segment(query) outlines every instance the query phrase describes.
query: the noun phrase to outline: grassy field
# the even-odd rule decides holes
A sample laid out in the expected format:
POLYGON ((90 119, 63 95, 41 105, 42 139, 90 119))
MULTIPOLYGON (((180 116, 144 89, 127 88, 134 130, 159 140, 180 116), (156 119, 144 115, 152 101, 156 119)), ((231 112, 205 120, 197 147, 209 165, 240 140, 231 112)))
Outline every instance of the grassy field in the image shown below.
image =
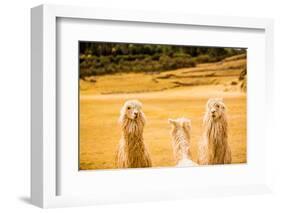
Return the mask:
POLYGON ((147 118, 147 124, 144 131, 144 139, 151 154, 154 167, 162 167, 175 165, 169 132, 170 128, 167 121, 168 118, 187 117, 192 120, 191 154, 194 161, 197 161, 197 146, 202 134, 202 120, 205 108, 206 101, 211 97, 223 97, 228 109, 229 127, 229 141, 233 156, 233 163, 246 163, 246 93, 241 92, 238 78, 241 72, 246 67, 246 58, 242 55, 226 59, 220 62, 208 64, 202 64, 198 65, 194 68, 187 68, 158 73, 132 73, 100 76, 88 78, 87 81, 80 79, 80 169, 107 169, 114 168, 114 161, 116 149, 121 135, 120 128, 117 121, 119 116, 119 112, 125 100, 130 99, 139 99, 143 104, 143 110, 147 118))

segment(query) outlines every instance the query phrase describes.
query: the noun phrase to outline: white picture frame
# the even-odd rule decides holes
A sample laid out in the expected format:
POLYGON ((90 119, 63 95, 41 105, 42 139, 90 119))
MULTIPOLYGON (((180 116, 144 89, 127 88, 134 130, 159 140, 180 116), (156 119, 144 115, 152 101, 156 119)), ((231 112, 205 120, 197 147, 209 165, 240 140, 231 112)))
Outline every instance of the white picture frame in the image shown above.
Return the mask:
MULTIPOLYGON (((31 90, 31 171, 31 200, 33 204, 44 208, 53 207, 99 204, 99 203, 134 202, 149 200, 161 200, 203 196, 263 193, 271 191, 270 150, 272 138, 273 96, 273 80, 274 76, 273 69, 273 21, 269 19, 246 18, 236 17, 222 17, 198 15, 157 13, 145 11, 129 11, 95 8, 89 8, 69 6, 42 5, 31 9, 31 39, 32 43, 31 48, 32 63, 31 78, 32 85, 31 90), (131 189, 105 190, 99 189, 98 193, 92 195, 85 193, 82 189, 80 194, 60 194, 58 189, 62 181, 59 177, 60 170, 64 167, 66 162, 62 160, 63 165, 58 166, 59 157, 57 142, 58 96, 57 94, 60 82, 57 77, 57 55, 58 43, 57 39, 58 22, 61 18, 71 20, 77 19, 82 20, 118 21, 120 26, 127 22, 159 25, 164 26, 168 29, 174 26, 196 26, 210 28, 227 29, 227 31, 238 30, 256 30, 263 33, 262 39, 264 53, 260 55, 264 68, 260 68, 260 75, 267 78, 260 77, 257 81, 262 82, 262 86, 253 83, 249 91, 249 97, 254 96, 255 88, 263 96, 261 105, 268 108, 262 122, 266 125, 266 131, 257 133, 263 140, 262 144, 263 150, 250 146, 251 153, 259 152, 263 156, 262 165, 255 167, 254 174, 248 174, 244 181, 242 172, 240 182, 231 181, 212 185, 207 184, 200 186, 199 181, 192 186, 182 183, 180 188, 173 184, 167 186, 165 181, 161 181, 157 187, 149 189, 144 186, 142 191, 136 188, 135 192, 131 189), (264 174, 259 178, 253 179, 253 175, 264 174)), ((185 169, 164 169, 151 169, 150 174, 141 170, 132 170, 125 174, 135 178, 147 175, 160 176, 169 173, 171 179, 187 174, 185 169)), ((203 172, 198 169, 190 175, 205 175, 206 172, 221 173, 222 169, 218 167, 213 168, 205 167, 203 172)), ((230 168, 226 166, 223 170, 231 172, 247 171, 247 166, 240 165, 230 168)), ((84 173, 84 180, 94 180, 90 174, 84 173)), ((106 176, 99 174, 100 178, 106 178, 115 171, 109 171, 106 176)), ((252 117, 257 113, 250 104, 248 110, 252 110, 252 117)), ((66 186, 77 183, 71 182, 66 186)), ((251 103, 256 100, 250 99, 251 103)), ((75 180, 70 177, 70 181, 75 180)))

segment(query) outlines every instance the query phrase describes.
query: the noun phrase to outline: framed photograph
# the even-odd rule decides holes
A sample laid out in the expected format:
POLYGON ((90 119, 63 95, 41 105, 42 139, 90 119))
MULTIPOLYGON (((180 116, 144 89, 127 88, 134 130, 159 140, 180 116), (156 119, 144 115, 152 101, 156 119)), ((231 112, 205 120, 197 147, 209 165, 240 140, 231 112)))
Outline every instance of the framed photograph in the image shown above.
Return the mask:
POLYGON ((188 197, 234 195, 271 192, 270 148, 272 140, 273 92, 273 20, 267 19, 207 16, 198 15, 155 13, 144 11, 127 11, 95 8, 43 5, 31 9, 32 95, 31 192, 32 203, 43 208, 49 207, 87 205, 104 203, 135 202, 154 200, 183 199, 188 197))

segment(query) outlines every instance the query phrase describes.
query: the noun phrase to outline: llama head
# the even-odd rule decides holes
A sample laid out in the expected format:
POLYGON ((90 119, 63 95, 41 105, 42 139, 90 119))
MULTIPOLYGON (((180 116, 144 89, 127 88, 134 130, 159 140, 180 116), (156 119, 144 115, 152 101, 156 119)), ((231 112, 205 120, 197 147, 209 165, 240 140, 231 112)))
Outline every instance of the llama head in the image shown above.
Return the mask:
POLYGON ((189 135, 189 133, 191 129, 191 120, 187 118, 178 118, 176 119, 168 119, 168 121, 172 126, 172 134, 173 132, 175 133, 179 131, 183 131, 182 130, 189 135))
POLYGON ((118 120, 123 121, 124 119, 128 119, 134 121, 140 121, 140 120, 144 122, 145 121, 144 114, 142 111, 142 105, 140 101, 136 100, 129 100, 125 102, 120 112, 120 119, 118 120))
POLYGON ((217 120, 225 116, 226 107, 224 103, 222 98, 210 98, 207 103, 206 106, 206 115, 205 115, 208 120, 217 120))

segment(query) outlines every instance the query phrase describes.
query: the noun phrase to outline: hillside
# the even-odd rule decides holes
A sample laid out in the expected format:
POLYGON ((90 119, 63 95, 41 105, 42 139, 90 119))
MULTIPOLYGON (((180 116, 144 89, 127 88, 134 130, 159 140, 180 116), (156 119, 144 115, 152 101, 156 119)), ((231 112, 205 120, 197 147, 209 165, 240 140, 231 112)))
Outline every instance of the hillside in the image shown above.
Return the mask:
POLYGON ((164 72, 154 73, 156 72, 146 73, 122 73, 110 75, 96 76, 86 77, 85 80, 80 80, 80 84, 81 94, 98 94, 135 93, 144 92, 161 91, 178 87, 198 86, 207 85, 219 85, 224 87, 223 90, 239 90, 241 82, 239 81, 239 77, 242 71, 246 69, 246 54, 239 55, 227 58, 219 62, 213 63, 206 63, 200 64, 193 68, 183 68, 164 72))

